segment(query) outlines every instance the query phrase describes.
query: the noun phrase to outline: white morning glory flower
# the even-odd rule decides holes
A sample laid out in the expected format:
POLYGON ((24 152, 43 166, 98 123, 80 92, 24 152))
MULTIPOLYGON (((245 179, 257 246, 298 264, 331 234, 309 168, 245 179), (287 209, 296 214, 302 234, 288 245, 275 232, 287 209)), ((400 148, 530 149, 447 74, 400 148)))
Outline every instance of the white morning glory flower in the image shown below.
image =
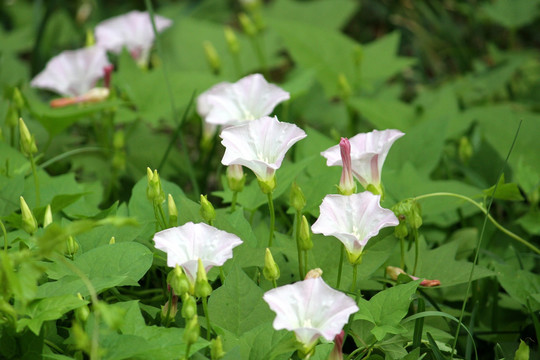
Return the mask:
POLYGON ((196 223, 189 222, 184 225, 167 229, 156 233, 153 238, 156 248, 167 253, 167 265, 173 268, 177 265, 181 266, 184 270, 189 281, 194 285, 197 273, 198 259, 201 259, 206 271, 215 266, 220 266, 233 256, 233 248, 241 244, 242 240, 235 235, 218 229, 204 223, 196 223))
MULTIPOLYGON (((394 142, 405 134, 398 130, 394 130, 390 129, 381 131, 375 130, 369 133, 361 133, 349 139, 351 150, 352 172, 366 190, 370 184, 373 187, 376 193, 382 194, 381 179, 381 174, 383 165, 391 146, 394 142)), ((336 145, 321 153, 327 160, 327 166, 343 166, 340 150, 340 146, 336 145)))
POLYGON ((320 206, 320 216, 312 226, 313 233, 321 233, 327 236, 334 236, 342 242, 347 250, 350 262, 357 265, 361 260, 363 250, 369 239, 377 235, 381 229, 385 227, 398 225, 399 221, 393 212, 380 206, 380 195, 375 195, 370 192, 366 191, 358 194, 346 195, 327 195, 320 206))
POLYGON ((223 165, 242 165, 252 170, 260 182, 272 182, 274 178, 275 172, 281 165, 287 151, 298 141, 307 136, 303 130, 293 124, 278 121, 277 117, 265 117, 240 125, 229 127, 223 130, 221 134, 222 142, 226 149, 222 161, 223 165))
POLYGON ((317 340, 321 336, 330 341, 334 340, 335 336, 339 334, 351 315, 359 310, 354 300, 346 295, 328 286, 321 277, 316 277, 297 282, 293 284, 282 286, 268 291, 264 294, 263 298, 277 315, 272 326, 277 330, 286 329, 294 332, 298 341, 302 343, 305 352, 309 352, 316 344, 317 340))
MULTIPOLYGON (((98 24, 95 29, 96 44, 114 53, 120 53, 125 46, 138 64, 142 66, 146 65, 153 42, 155 37, 149 13, 135 10, 122 15, 105 20, 98 24)), ((155 15, 154 19, 157 31, 161 32, 172 25, 172 20, 164 17, 155 15)))
POLYGON ((290 98, 289 93, 275 85, 267 82, 261 74, 253 74, 245 77, 234 83, 225 82, 216 85, 200 95, 197 100, 197 108, 199 115, 203 118, 206 123, 226 126, 237 125, 269 115, 278 104, 290 98))
POLYGON ((97 46, 94 46, 72 51, 64 51, 50 60, 43 71, 38 74, 31 82, 31 86, 51 90, 65 96, 77 97, 86 93, 94 87, 96 82, 105 75, 105 69, 110 66, 105 50, 97 46))

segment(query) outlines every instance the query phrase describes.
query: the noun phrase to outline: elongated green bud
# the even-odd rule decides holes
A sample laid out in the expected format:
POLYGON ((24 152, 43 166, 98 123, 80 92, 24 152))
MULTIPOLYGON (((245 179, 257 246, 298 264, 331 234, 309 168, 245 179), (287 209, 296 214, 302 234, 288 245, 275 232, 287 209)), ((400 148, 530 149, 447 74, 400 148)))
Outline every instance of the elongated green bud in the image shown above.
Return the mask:
POLYGON ((240 192, 243 190, 246 178, 246 176, 243 172, 242 165, 231 165, 227 167, 227 177, 228 185, 231 190, 235 192, 240 192))
POLYGON ((170 302, 168 300, 161 308, 161 318, 162 322, 171 322, 175 320, 176 315, 178 311, 178 297, 174 295, 173 295, 170 302))
POLYGON ((37 148, 34 136, 30 134, 28 129, 22 118, 19 118, 20 143, 21 151, 24 155, 28 157, 32 155, 37 152, 37 148))
POLYGON ((20 196, 20 202, 22 222, 21 225, 22 225, 22 229, 29 234, 32 235, 37 231, 38 225, 36 220, 32 212, 28 206, 26 202, 22 196, 20 196))
MULTIPOLYGON (((75 317, 79 322, 84 323, 85 323, 88 318, 90 314, 90 311, 87 305, 85 304, 76 309, 75 310, 75 317)), ((77 296, 80 300, 84 300, 81 294, 77 292, 77 296)))
POLYGON ((293 182, 291 186, 290 196, 289 200, 291 205, 295 210, 300 211, 304 208, 306 204, 306 200, 302 190, 301 189, 297 184, 296 182, 293 182))
POLYGON ((197 276, 195 284, 195 296, 200 297, 209 297, 212 292, 212 288, 208 281, 207 275, 201 259, 199 257, 198 262, 197 276))
POLYGON ((309 250, 313 247, 313 243, 311 237, 311 232, 309 223, 306 217, 307 216, 302 216, 302 219, 300 225, 299 237, 300 241, 300 248, 303 250, 309 250))
POLYGON ((266 248, 265 257, 265 264, 263 270, 263 274, 264 276, 267 280, 271 281, 279 279, 280 275, 280 270, 277 264, 276 264, 269 248, 266 248))
POLYGON ((171 194, 168 194, 168 201, 167 201, 169 217, 169 226, 172 227, 176 227, 178 224, 178 211, 174 200, 171 194))
POLYGON ((79 245, 77 241, 72 237, 74 236, 69 236, 66 242, 66 249, 65 254, 71 256, 73 256, 79 249, 79 245))
POLYGON ((162 204, 165 200, 165 196, 162 187, 158 172, 155 169, 153 173, 150 168, 147 168, 147 178, 148 182, 147 191, 147 198, 151 201, 158 204, 162 204))
POLYGON ((109 245, 111 245, 115 244, 116 241, 114 236, 113 235, 109 241, 109 245))
POLYGON ((168 282, 171 287, 176 295, 181 296, 189 291, 189 282, 186 276, 181 267, 177 264, 175 268, 169 273, 168 278, 168 282))
POLYGON ((43 228, 45 228, 53 222, 51 206, 48 204, 45 211, 43 222, 43 228))
POLYGON ((205 54, 207 61, 209 64, 214 74, 219 74, 221 70, 221 61, 217 52, 217 51, 211 42, 207 41, 204 41, 203 44, 205 54))
POLYGON ((210 224, 215 219, 216 215, 213 205, 208 201, 207 196, 208 195, 202 195, 201 193, 200 198, 200 214, 205 222, 210 224))
POLYGON ((182 317, 187 320, 189 320, 193 318, 193 317, 197 315, 197 306, 196 301, 194 297, 188 294, 187 293, 183 299, 183 304, 181 312, 182 317))
POLYGON ((16 86, 13 91, 12 100, 14 104, 14 105, 20 114, 20 112, 24 106, 24 99, 19 89, 16 86))
POLYGON ((183 340, 188 344, 193 344, 198 340, 200 333, 200 327, 198 321, 198 317, 199 316, 195 315, 188 321, 187 321, 183 336, 183 340))
POLYGON ((224 29, 224 31, 225 37, 229 51, 233 54, 238 54, 240 49, 240 46, 237 38, 234 31, 231 27, 227 26, 224 29))
POLYGON ((341 72, 338 76, 338 85, 343 99, 345 99, 349 98, 352 93, 352 89, 346 76, 342 73, 341 72))
POLYGON ((248 15, 244 13, 240 13, 238 16, 241 26, 243 30, 248 36, 252 37, 256 35, 257 33, 257 29, 255 25, 248 15))
POLYGON ((218 360, 224 357, 225 356, 225 352, 223 350, 223 346, 221 336, 218 335, 216 338, 212 339, 210 344, 211 360, 218 360))

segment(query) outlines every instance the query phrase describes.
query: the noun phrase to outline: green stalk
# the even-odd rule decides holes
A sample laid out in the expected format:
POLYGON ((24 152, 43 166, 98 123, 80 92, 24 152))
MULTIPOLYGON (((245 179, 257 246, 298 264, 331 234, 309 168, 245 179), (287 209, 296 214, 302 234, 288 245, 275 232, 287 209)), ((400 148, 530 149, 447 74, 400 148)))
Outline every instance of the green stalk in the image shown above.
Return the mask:
POLYGON ((454 197, 459 198, 468 202, 472 204, 482 211, 486 216, 486 218, 490 220, 495 227, 513 239, 521 243, 536 253, 540 255, 540 250, 532 244, 527 241, 516 234, 508 230, 498 223, 489 213, 490 205, 487 210, 481 205, 472 199, 466 196, 458 194, 447 192, 435 192, 437 193, 432 193, 418 196, 413 199, 418 200, 432 197, 443 196, 454 197))
POLYGON ((33 154, 30 154, 29 157, 31 164, 32 171, 33 175, 36 193, 36 207, 40 207, 40 192, 39 179, 38 179, 36 166, 33 154))
POLYGON ((67 151, 48 160, 39 165, 38 167, 42 169, 45 168, 58 161, 60 161, 71 156, 76 155, 83 153, 90 152, 105 152, 105 148, 99 147, 87 147, 85 148, 80 148, 67 151))
POLYGON ((341 246, 340 256, 338 268, 337 286, 335 287, 338 289, 340 288, 342 273, 344 258, 344 248, 345 247, 341 246))
POLYGON ((7 252, 8 248, 8 246, 7 233, 4 225, 2 221, 0 219, 0 226, 2 229, 2 230, 4 237, 4 251, 7 252))
POLYGON ((400 266, 401 264, 401 269, 405 270, 405 242, 404 238, 400 237, 400 241, 401 255, 401 259, 400 266))
POLYGON ((353 292, 353 294, 356 290, 357 276, 357 272, 358 264, 354 264, 353 266, 353 270, 352 277, 353 277, 351 287, 351 292, 353 292))
POLYGON ((231 213, 235 212, 236 206, 237 201, 238 193, 237 191, 233 191, 233 193, 231 203, 231 213))
POLYGON ((304 253, 304 274, 307 274, 308 270, 307 271, 308 267, 308 251, 310 250, 305 250, 304 253))
POLYGON ((297 251, 299 267, 299 272, 300 280, 304 279, 305 275, 304 268, 304 266, 302 258, 302 252, 300 244, 300 228, 301 216, 301 211, 297 211, 295 216, 296 224, 296 229, 295 234, 297 246, 297 251))
POLYGON ((418 261, 419 255, 419 244, 418 235, 418 231, 416 228, 411 230, 413 230, 413 236, 415 247, 415 257, 414 266, 413 270, 412 275, 415 276, 417 268, 418 261))
POLYGON ((211 327, 211 323, 209 315, 207 301, 207 297, 202 297, 202 299, 203 311, 207 321, 207 340, 210 341, 212 328, 211 327))
POLYGON ((270 248, 272 246, 274 234, 275 220, 275 213, 272 195, 272 191, 267 194, 270 217, 270 230, 269 243, 268 247, 270 248))

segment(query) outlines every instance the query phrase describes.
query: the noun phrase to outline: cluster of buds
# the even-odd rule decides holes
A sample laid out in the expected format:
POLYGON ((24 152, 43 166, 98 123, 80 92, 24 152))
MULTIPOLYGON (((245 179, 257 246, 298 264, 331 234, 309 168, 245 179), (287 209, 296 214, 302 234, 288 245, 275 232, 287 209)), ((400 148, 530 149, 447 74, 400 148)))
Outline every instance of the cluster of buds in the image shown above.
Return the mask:
POLYGON ((395 236, 399 239, 405 239, 411 231, 417 231, 422 224, 422 219, 420 205, 413 199, 407 199, 396 204, 392 208, 392 210, 399 220, 399 224, 395 227, 394 232, 395 236))
POLYGON ((147 168, 147 177, 148 183, 147 190, 146 194, 148 199, 155 204, 162 204, 165 200, 165 196, 157 170, 152 171, 150 168, 147 168))

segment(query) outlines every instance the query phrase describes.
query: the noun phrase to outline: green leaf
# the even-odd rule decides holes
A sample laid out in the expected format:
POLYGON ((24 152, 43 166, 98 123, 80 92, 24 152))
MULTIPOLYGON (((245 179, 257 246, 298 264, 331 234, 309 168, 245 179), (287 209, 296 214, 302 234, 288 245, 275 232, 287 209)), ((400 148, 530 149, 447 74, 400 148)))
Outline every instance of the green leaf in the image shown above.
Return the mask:
POLYGON ((39 335, 43 322, 51 320, 57 320, 64 314, 88 303, 88 301, 82 300, 76 296, 69 294, 49 297, 43 299, 35 300, 29 304, 25 314, 29 318, 23 318, 18 321, 17 326, 17 331, 21 331, 27 326, 34 334, 39 335))
POLYGON ((268 322, 273 318, 273 314, 266 303, 262 298, 263 292, 259 287, 255 285, 239 267, 234 267, 226 277, 224 285, 213 292, 209 299, 208 305, 210 314, 220 315, 212 317, 212 321, 217 325, 239 336, 263 323, 268 322))
POLYGON ((529 347, 524 341, 520 339, 520 344, 518 348, 515 353, 514 360, 529 360, 530 351, 529 347))
POLYGON ((540 310, 540 303, 531 296, 534 294, 540 294, 540 278, 537 274, 524 270, 518 269, 512 266, 498 263, 494 263, 494 265, 498 281, 504 289, 511 297, 519 302, 522 306, 527 306, 527 300, 531 299, 530 303, 532 311, 536 311, 540 310))
POLYGON ((516 29, 526 25, 533 21, 539 14, 538 7, 538 1, 534 0, 496 0, 498 1, 483 4, 482 9, 488 16, 490 19, 503 26, 510 29, 516 29))
MULTIPOLYGON (((97 292, 116 286, 137 286, 140 278, 145 274, 152 264, 152 254, 150 250, 141 244, 133 242, 126 242, 102 246, 87 252, 76 258, 73 265, 78 267, 80 271, 86 275, 92 283, 97 292)), ((57 281, 49 282, 39 286, 37 296, 39 298, 57 295, 72 294, 81 293, 84 297, 90 294, 82 280, 73 273, 70 267, 65 266, 56 269, 57 281)))
POLYGON ((368 301, 364 299, 360 299, 358 304, 360 309, 354 316, 355 319, 364 319, 376 325, 371 331, 378 341, 382 340, 388 333, 393 334, 398 334, 406 331, 400 324, 401 320, 406 316, 412 295, 415 293, 420 281, 418 280, 405 284, 401 284, 379 292, 368 301))
POLYGON ((489 197, 493 196, 496 199, 506 200, 513 201, 522 201, 524 200, 521 194, 517 184, 511 183, 505 183, 504 173, 499 179, 498 185, 494 185, 487 189, 483 190, 484 197, 489 197))

